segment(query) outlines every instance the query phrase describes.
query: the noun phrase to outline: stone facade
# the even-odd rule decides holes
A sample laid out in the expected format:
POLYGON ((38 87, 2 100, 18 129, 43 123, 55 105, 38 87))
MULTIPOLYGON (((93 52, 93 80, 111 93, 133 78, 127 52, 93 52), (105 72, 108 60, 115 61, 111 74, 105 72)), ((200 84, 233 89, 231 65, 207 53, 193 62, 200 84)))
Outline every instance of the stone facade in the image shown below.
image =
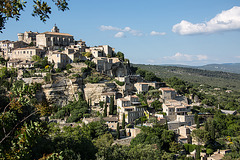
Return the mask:
POLYGON ((64 53, 55 51, 56 52, 49 52, 48 57, 48 61, 52 63, 54 63, 54 68, 64 68, 69 62, 69 57, 65 54, 64 53))
POLYGON ((90 47, 86 49, 86 53, 87 52, 93 53, 91 54, 95 57, 112 57, 115 49, 107 45, 101 45, 103 46, 94 47, 90 47))
POLYGON ((177 94, 175 90, 175 89, 167 87, 162 88, 158 89, 162 92, 162 99, 167 100, 171 99, 175 99, 177 94))
POLYGON ((36 36, 36 46, 44 48, 44 47, 48 48, 52 50, 60 49, 64 47, 68 46, 72 44, 74 44, 74 40, 72 35, 65 33, 59 33, 59 29, 58 28, 57 30, 55 25, 52 30, 52 32, 47 32, 41 33, 36 36))
POLYGON ((33 43, 31 44, 36 45, 36 37, 39 33, 38 32, 26 31, 23 33, 18 33, 18 41, 22 41, 28 44, 33 43))
POLYGON ((32 60, 32 56, 38 55, 37 56, 41 57, 43 56, 45 52, 41 49, 36 47, 27 47, 25 48, 18 48, 12 51, 12 59, 28 60, 32 60))
POLYGON ((10 58, 11 60, 12 56, 12 51, 17 48, 22 48, 27 46, 27 44, 22 41, 15 41, 3 40, 4 41, 0 41, 0 51, 2 51, 2 57, 6 59, 10 58))
POLYGON ((123 114, 125 114, 125 122, 130 123, 139 118, 143 116, 144 116, 144 109, 139 101, 138 97, 134 95, 135 96, 129 96, 122 98, 117 99, 117 111, 119 115, 119 120, 122 121, 123 114))
POLYGON ((146 93, 148 90, 148 86, 149 88, 148 83, 142 82, 138 82, 140 83, 135 83, 134 85, 136 90, 138 94, 141 93, 146 93))

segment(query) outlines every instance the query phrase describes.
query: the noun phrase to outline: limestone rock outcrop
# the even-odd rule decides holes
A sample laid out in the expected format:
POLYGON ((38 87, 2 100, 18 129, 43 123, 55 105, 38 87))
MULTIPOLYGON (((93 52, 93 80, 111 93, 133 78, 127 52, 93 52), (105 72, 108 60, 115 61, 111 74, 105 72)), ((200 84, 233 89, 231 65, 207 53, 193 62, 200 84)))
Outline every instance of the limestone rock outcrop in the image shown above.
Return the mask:
POLYGON ((83 86, 82 82, 82 78, 76 78, 72 79, 65 76, 63 74, 52 75, 52 82, 53 83, 49 84, 42 85, 42 92, 38 92, 36 95, 37 99, 41 101, 41 100, 46 99, 49 104, 54 104, 61 107, 67 105, 69 101, 74 101, 75 99, 78 100, 78 93, 81 92, 82 92, 82 86, 83 86))

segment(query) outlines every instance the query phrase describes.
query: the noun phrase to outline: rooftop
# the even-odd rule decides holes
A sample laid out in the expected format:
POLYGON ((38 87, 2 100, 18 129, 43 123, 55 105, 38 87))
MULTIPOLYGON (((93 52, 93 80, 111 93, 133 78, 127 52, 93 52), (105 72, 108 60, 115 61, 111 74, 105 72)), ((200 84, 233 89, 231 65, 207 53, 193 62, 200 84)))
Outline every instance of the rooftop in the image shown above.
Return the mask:
POLYGON ((53 35, 65 36, 69 36, 73 37, 73 36, 67 33, 63 33, 51 32, 45 32, 38 34, 40 35, 44 34, 53 35))
POLYGON ((165 88, 160 88, 160 90, 165 91, 175 91, 175 89, 167 87, 163 87, 165 88))

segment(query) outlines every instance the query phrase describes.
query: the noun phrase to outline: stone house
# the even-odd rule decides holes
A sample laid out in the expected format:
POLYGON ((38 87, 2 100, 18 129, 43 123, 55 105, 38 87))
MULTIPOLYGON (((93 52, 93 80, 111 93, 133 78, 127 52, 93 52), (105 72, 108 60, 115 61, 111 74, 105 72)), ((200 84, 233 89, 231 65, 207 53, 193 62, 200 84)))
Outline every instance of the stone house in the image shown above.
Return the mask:
POLYGON ((176 119, 177 117, 177 115, 187 115, 187 112, 189 112, 191 108, 191 106, 186 103, 180 101, 174 100, 169 100, 165 101, 162 105, 163 109, 163 112, 165 112, 167 116, 168 120, 172 121, 176 119))
POLYGON ((106 93, 102 93, 100 99, 103 103, 104 102, 110 103, 110 100, 111 96, 114 96, 114 99, 116 99, 116 92, 104 92, 106 93))
POLYGON ((146 93, 148 91, 148 87, 149 87, 148 83, 142 82, 137 82, 139 83, 135 83, 134 86, 137 92, 137 94, 142 93, 146 93))
POLYGON ((137 96, 133 95, 134 96, 128 96, 124 98, 121 98, 117 99, 117 111, 119 114, 119 120, 122 121, 123 115, 125 112, 125 121, 126 123, 130 123, 139 118, 145 115, 144 113, 144 109, 140 104, 139 100, 137 96))
POLYGON ((69 59, 68 55, 63 53, 60 51, 50 51, 48 55, 47 54, 48 58, 48 61, 52 63, 54 63, 54 68, 63 68, 69 63, 69 59))
POLYGON ((18 68, 33 68, 35 63, 38 63, 33 61, 27 60, 23 60, 15 59, 11 59, 13 60, 9 60, 7 63, 7 67, 11 68, 9 67, 18 68))
POLYGON ((43 57, 44 53, 45 54, 44 50, 41 49, 36 47, 27 47, 25 48, 18 48, 12 51, 12 57, 11 59, 29 60, 32 60, 32 56, 35 56, 36 55, 40 57, 43 57))
POLYGON ((191 143, 192 141, 191 140, 191 136, 190 135, 191 131, 190 128, 184 125, 185 126, 182 126, 177 129, 177 136, 178 142, 183 144, 186 143, 191 143))
POLYGON ((160 87, 164 87, 167 85, 163 82, 149 82, 147 83, 150 87, 151 86, 156 89, 159 89, 160 87))
POLYGON ((27 46, 27 44, 22 41, 16 41, 2 40, 4 41, 0 41, 0 51, 2 51, 2 57, 6 59, 8 58, 12 58, 12 51, 17 48, 22 48, 27 46))
POLYGON ((162 92, 162 99, 166 100, 175 99, 177 94, 177 91, 176 93, 175 89, 167 87, 162 88, 158 89, 162 92))
POLYGON ((115 49, 107 45, 102 45, 100 46, 86 48, 86 50, 84 51, 92 53, 93 57, 112 57, 115 49))

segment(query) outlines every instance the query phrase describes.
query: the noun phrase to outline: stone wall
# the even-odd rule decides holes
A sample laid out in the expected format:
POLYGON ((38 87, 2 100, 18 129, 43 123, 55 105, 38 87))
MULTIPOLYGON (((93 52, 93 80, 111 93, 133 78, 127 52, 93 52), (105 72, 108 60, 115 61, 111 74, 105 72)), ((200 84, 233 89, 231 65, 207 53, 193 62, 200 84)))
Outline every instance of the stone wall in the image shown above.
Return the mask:
POLYGON ((22 79, 24 82, 29 84, 34 83, 44 83, 44 78, 42 77, 32 77, 30 78, 22 78, 22 79))
POLYGON ((39 99, 44 96, 49 103, 52 104, 59 106, 64 106, 68 104, 70 100, 71 101, 78 100, 78 92, 82 92, 83 84, 82 85, 82 80, 81 78, 71 79, 67 78, 62 74, 60 75, 54 75, 52 76, 53 82, 50 84, 48 84, 42 85, 42 93, 39 93, 35 96, 39 99))
POLYGON ((93 105, 98 104, 101 99, 101 98, 102 93, 108 92, 112 92, 116 90, 116 86, 115 83, 98 83, 94 84, 88 83, 85 85, 84 91, 85 99, 87 100, 91 100, 91 105, 93 105))

